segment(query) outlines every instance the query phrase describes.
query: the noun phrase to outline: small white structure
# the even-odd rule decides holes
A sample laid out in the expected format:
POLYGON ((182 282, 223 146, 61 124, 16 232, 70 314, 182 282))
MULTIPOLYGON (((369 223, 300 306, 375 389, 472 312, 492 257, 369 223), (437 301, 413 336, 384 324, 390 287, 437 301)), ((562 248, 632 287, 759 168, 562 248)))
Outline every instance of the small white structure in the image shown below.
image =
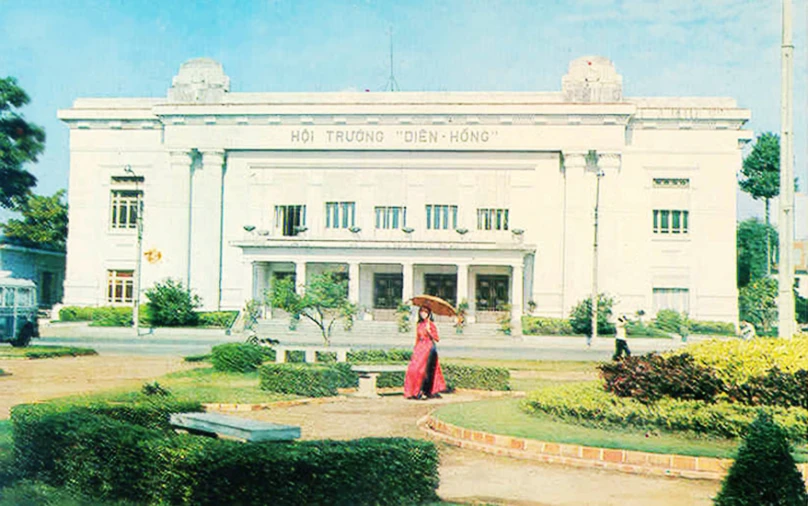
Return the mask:
POLYGON ((349 297, 379 318, 389 317, 397 301, 427 291, 457 303, 468 299, 471 322, 508 303, 516 320, 532 300, 539 315, 561 317, 590 294, 596 173, 601 172, 599 223, 599 290, 616 296, 618 313, 671 308, 689 312, 692 318, 737 322, 735 237, 736 219, 736 175, 742 161, 740 146, 752 136, 742 128, 751 115, 731 98, 632 98, 624 96, 622 78, 605 57, 584 57, 573 61, 559 91, 518 93, 439 92, 387 93, 232 93, 221 65, 206 58, 183 63, 165 98, 77 99, 71 108, 58 112, 71 133, 70 224, 65 302, 78 305, 129 304, 133 298, 138 205, 144 203, 142 287, 168 277, 180 279, 202 297, 206 308, 240 309, 247 299, 260 298, 275 278, 291 276, 300 284, 316 273, 335 269, 349 280, 349 297))
POLYGON ((37 287, 39 306, 43 308, 49 308, 62 301, 63 292, 62 287, 65 275, 65 252, 31 248, 5 243, 0 243, 0 271, 8 271, 10 276, 14 278, 31 280, 37 287))

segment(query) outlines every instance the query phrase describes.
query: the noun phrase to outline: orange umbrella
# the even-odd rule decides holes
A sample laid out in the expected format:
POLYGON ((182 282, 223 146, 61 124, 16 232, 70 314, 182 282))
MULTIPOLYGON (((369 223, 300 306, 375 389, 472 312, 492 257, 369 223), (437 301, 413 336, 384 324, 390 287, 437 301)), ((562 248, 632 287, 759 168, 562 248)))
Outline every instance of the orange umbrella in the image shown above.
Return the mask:
POLYGON ((435 296, 423 294, 412 298, 410 301, 413 306, 425 307, 431 310, 435 315, 452 316, 456 316, 457 312, 451 304, 443 299, 435 296))

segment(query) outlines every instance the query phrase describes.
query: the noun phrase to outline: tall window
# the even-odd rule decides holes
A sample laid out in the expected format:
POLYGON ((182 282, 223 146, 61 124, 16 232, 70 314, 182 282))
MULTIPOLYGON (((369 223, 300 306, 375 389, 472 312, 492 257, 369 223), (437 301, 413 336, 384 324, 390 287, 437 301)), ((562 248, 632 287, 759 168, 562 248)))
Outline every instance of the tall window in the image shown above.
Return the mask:
POLYGON ((355 224, 355 202, 326 202, 326 228, 337 229, 345 229, 353 227, 355 224))
POLYGON ((406 227, 406 207, 396 207, 385 206, 381 207, 375 207, 375 229, 398 229, 406 227))
POLYGON ((132 303, 134 299, 133 294, 133 278, 134 270, 107 270, 107 303, 132 303))
POLYGON ((444 230, 457 228, 457 213, 458 207, 455 205, 426 205, 426 220, 427 229, 444 230))
POLYGON ((653 210, 653 232, 656 234, 687 234, 689 230, 689 214, 687 210, 653 210))
POLYGON ((306 219, 306 205, 280 205, 275 207, 275 227, 281 231, 283 236, 295 236, 305 227, 306 219))
POLYGON ((137 228, 137 219, 139 210, 143 208, 141 206, 142 200, 142 191, 138 190, 111 190, 111 206, 110 225, 112 229, 127 230, 127 229, 134 230, 137 228))
POLYGON ((681 313, 689 313, 689 289, 685 288, 653 288, 653 304, 655 313, 663 309, 669 309, 681 313))
POLYGON ((477 209, 477 230, 508 230, 509 209, 486 209, 477 209))

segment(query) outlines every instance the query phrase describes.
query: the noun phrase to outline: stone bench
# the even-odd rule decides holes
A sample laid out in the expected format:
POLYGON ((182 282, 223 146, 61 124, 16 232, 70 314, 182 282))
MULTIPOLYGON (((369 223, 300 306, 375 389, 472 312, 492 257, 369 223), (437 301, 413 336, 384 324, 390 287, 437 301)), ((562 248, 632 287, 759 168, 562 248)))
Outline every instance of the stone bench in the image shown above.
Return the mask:
POLYGON ((170 415, 170 425, 183 429, 192 434, 215 436, 224 436, 250 442, 267 441, 287 441, 300 438, 301 434, 299 426, 282 425, 214 413, 190 412, 192 413, 175 413, 170 415))
POLYGON ((347 354, 351 349, 347 347, 294 346, 283 345, 279 346, 277 345, 273 348, 276 354, 275 359, 276 363, 286 363, 286 353, 290 351, 304 351, 305 355, 305 362, 310 363, 316 363, 316 352, 327 352, 336 353, 337 358, 337 362, 347 362, 347 354))
POLYGON ((379 375, 384 372, 405 372, 408 366, 404 364, 397 365, 385 364, 369 364, 365 365, 354 365, 350 368, 355 372, 359 374, 359 380, 357 396, 372 398, 380 397, 377 392, 376 382, 379 375))

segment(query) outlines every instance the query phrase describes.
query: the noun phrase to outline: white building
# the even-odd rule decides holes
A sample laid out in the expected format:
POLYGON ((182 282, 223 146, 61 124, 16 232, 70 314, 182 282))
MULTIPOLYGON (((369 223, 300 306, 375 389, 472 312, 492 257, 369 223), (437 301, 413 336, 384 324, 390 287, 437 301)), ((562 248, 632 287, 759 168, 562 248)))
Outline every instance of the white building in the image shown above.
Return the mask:
POLYGON ((206 308, 235 309, 260 296, 277 276, 295 276, 298 282, 326 269, 346 272, 350 298, 382 317, 398 299, 429 291, 455 302, 468 299, 473 317, 508 302, 516 319, 534 301, 536 314, 560 317, 592 292, 594 215, 599 170, 599 290, 617 297, 619 312, 653 311, 666 307, 688 311, 694 319, 737 321, 735 235, 736 223, 736 173, 741 165, 740 145, 752 136, 742 128, 751 115, 731 98, 629 98, 622 96, 622 78, 605 57, 583 57, 572 62, 558 92, 502 93, 232 93, 221 65, 207 58, 184 62, 164 98, 80 99, 58 115, 71 128, 70 217, 65 303, 80 305, 131 303, 137 244, 134 214, 140 197, 144 204, 142 287, 168 277, 182 280, 201 296, 206 308))

